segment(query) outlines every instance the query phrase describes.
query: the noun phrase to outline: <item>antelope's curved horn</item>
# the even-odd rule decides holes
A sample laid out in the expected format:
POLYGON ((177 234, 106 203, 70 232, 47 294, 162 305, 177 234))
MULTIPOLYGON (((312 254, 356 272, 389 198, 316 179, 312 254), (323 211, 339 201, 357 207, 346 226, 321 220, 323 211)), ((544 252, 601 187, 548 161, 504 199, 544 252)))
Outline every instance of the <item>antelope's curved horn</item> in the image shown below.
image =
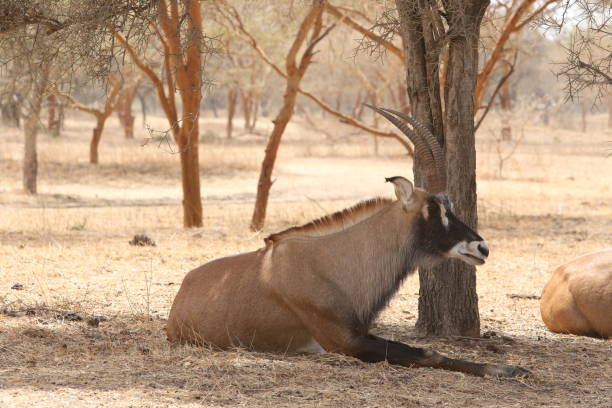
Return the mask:
POLYGON ((427 142, 433 156, 439 177, 440 191, 432 191, 435 189, 431 186, 432 193, 437 193, 445 191, 447 187, 446 166, 445 158, 442 147, 441 147, 436 138, 427 127, 414 118, 411 117, 404 113, 390 109, 385 108, 381 108, 382 110, 400 117, 412 125, 416 132, 420 134, 423 139, 427 142))
POLYGON ((432 193, 437 193, 443 191, 445 186, 440 184, 441 180, 438 174, 437 168, 434 156, 428 144, 424 139, 422 135, 409 128, 406 123, 397 118, 385 110, 369 104, 363 104, 372 109, 387 119, 401 131, 414 144, 415 156, 417 156, 423 165, 423 168, 428 185, 432 193))

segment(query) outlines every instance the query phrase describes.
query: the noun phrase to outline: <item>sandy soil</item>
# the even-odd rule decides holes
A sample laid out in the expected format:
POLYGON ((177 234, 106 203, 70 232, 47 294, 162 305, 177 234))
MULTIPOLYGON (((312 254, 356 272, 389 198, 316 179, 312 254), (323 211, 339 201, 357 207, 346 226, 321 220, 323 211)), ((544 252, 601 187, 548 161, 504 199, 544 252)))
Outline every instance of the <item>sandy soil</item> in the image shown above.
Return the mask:
POLYGON ((554 334, 546 330, 539 316, 539 301, 510 295, 539 295, 554 266, 578 255, 612 245, 612 159, 607 157, 612 136, 603 130, 603 116, 593 118, 595 130, 587 134, 558 129, 526 127, 526 137, 503 166, 503 178, 499 178, 497 147, 508 153, 513 146, 496 142, 489 129, 478 133, 478 173, 480 232, 492 246, 490 260, 478 270, 478 288, 483 338, 422 338, 412 330, 417 317, 418 277, 410 277, 376 323, 375 333, 466 359, 523 365, 533 372, 532 378, 515 380, 480 378, 439 370, 364 363, 337 355, 301 356, 253 353, 240 350, 222 352, 192 347, 172 347, 165 341, 164 328, 168 310, 185 272, 211 259, 260 247, 264 235, 378 195, 392 197, 392 189, 382 181, 392 175, 410 175, 411 163, 393 142, 381 142, 380 155, 374 157, 372 139, 363 136, 329 138, 293 124, 282 147, 265 232, 255 235, 248 230, 266 124, 262 122, 261 135, 240 135, 231 143, 211 136, 224 133, 222 120, 208 120, 210 134, 201 147, 205 226, 195 230, 182 230, 177 157, 165 145, 146 141, 149 134, 142 130, 136 140, 124 140, 113 118, 101 144, 99 167, 85 162, 92 123, 85 117, 71 118, 61 139, 40 135, 39 196, 21 194, 21 133, 1 128, 0 171, 0 325, 0 407, 328 406, 332 407, 383 406, 430 407, 557 406, 612 407, 612 343, 608 340, 554 334), (146 233, 158 243, 155 247, 134 247, 127 243, 136 233, 146 233), (102 314, 103 322, 91 319, 102 314))

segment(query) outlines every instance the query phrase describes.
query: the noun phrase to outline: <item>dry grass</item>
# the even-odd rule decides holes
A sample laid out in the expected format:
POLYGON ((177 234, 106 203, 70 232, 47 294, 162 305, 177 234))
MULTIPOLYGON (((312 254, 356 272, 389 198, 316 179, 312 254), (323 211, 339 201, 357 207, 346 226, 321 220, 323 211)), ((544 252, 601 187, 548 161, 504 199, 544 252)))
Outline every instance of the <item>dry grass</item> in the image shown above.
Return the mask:
MULTIPOLYGON (((65 136, 56 140, 40 136, 40 195, 31 198, 20 193, 21 134, 4 128, 0 155, 0 277, 0 319, 0 407, 91 406, 319 406, 342 407, 369 406, 563 406, 608 407, 612 405, 612 342, 550 333, 540 320, 537 300, 513 298, 508 294, 538 295, 555 265, 576 256, 612 244, 612 159, 605 159, 611 135, 600 130, 585 134, 564 130, 527 127, 525 140, 504 167, 505 179, 497 179, 497 154, 486 130, 479 134, 479 189, 481 233, 491 244, 491 260, 478 271, 482 331, 488 335, 481 339, 437 339, 416 337, 411 328, 416 321, 418 278, 411 277, 377 322, 376 333, 468 359, 519 364, 531 369, 534 377, 524 380, 483 379, 440 370, 394 367, 387 364, 367 364, 340 356, 284 356, 236 351, 225 352, 168 345, 164 337, 165 317, 185 272, 215 257, 258 248, 263 238, 247 231, 263 141, 260 135, 240 135, 232 143, 209 137, 201 148, 206 227, 188 232, 179 227, 181 212, 177 157, 154 144, 143 146, 144 130, 136 141, 125 141, 112 120, 102 142, 99 167, 86 164, 87 141, 92 125, 83 117, 70 120, 65 136), (133 247, 127 243, 137 233, 148 233, 157 243, 157 247, 133 247), (95 315, 110 317, 95 327, 86 320, 95 315), (71 312, 85 319, 73 322, 71 312), (10 289, 18 281, 24 289, 10 289)), ((408 173, 410 163, 400 155, 388 156, 398 148, 391 142, 381 144, 382 157, 372 157, 372 139, 361 137, 327 140, 324 136, 307 133, 298 125, 292 125, 281 153, 266 232, 281 229, 376 195, 392 195, 382 177, 408 173)), ((223 121, 208 120, 210 133, 223 134, 223 121)), ((593 125, 602 128, 604 117, 596 117, 593 125)))

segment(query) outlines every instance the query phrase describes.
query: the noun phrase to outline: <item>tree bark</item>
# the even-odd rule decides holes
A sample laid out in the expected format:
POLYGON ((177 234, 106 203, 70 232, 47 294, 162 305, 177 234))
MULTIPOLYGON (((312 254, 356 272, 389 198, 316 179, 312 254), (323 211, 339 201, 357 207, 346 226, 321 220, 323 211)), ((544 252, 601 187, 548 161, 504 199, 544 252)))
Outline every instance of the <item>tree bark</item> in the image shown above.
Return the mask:
MULTIPOLYGON (((437 15, 438 3, 432 0, 414 2, 410 0, 396 0, 404 43, 406 59, 408 94, 413 116, 430 129, 444 147, 446 157, 448 186, 447 193, 454 205, 456 216, 474 229, 477 224, 475 167, 474 110, 474 92, 476 84, 478 56, 477 47, 480 24, 489 0, 445 1, 444 5, 451 35, 448 47, 448 70, 446 75, 443 113, 439 79, 439 63, 441 50, 433 36, 431 17, 437 15)), ((479 336, 480 327, 476 289, 475 267, 456 261, 448 261, 438 267, 419 270, 420 287, 418 330, 429 335, 454 335, 479 336)), ((419 159, 414 161, 415 182, 422 186, 425 181, 421 175, 419 159)))

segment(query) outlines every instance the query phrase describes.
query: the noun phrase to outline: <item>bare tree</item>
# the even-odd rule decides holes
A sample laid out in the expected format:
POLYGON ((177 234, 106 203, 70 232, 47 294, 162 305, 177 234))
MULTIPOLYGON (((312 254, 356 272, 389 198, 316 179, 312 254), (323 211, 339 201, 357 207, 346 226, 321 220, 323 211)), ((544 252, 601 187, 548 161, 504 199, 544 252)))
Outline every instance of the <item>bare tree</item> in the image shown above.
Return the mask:
POLYGON ((96 124, 92 132, 92 137, 90 142, 89 161, 92 164, 99 164, 99 158, 98 149, 106 121, 111 115, 116 106, 117 97, 122 88, 120 79, 116 73, 109 75, 111 86, 102 109, 86 106, 78 102, 71 95, 55 90, 54 94, 67 100, 70 107, 93 115, 96 119, 96 124))
POLYGON ((148 78, 154 85, 158 98, 169 124, 169 132, 177 143, 180 159, 183 196, 183 222, 185 227, 202 227, 202 207, 200 185, 199 158, 199 114, 202 95, 204 58, 207 54, 206 43, 202 30, 202 18, 200 2, 195 0, 158 0, 157 5, 157 21, 152 25, 163 50, 163 68, 165 81, 156 73, 152 65, 138 51, 120 30, 114 30, 114 37, 125 49, 135 64, 148 78), (182 103, 177 104, 174 97, 178 93, 182 103))
MULTIPOLYGON (((274 127, 269 137, 262 164, 258 183, 256 201, 250 227, 255 231, 261 230, 264 225, 269 194, 272 184, 272 174, 282 136, 294 112, 299 85, 312 61, 315 46, 324 36, 328 34, 331 27, 322 32, 323 24, 322 20, 323 0, 313 0, 311 6, 301 22, 290 48, 285 56, 286 84, 282 107, 273 122, 274 127), (300 56, 300 50, 307 41, 306 47, 300 56)), ((219 10, 235 23, 243 24, 236 9, 224 1, 222 1, 225 11, 219 10)))
MULTIPOLYGON (((308 91, 301 88, 298 83, 297 92, 306 97, 320 107, 323 111, 332 115, 339 119, 342 123, 359 129, 378 137, 391 138, 397 140, 406 150, 409 156, 413 155, 412 146, 394 132, 390 131, 385 131, 373 128, 363 123, 354 117, 342 113, 332 107, 321 98, 308 91)), ((226 6, 217 9, 234 27, 235 31, 241 36, 244 41, 248 43, 261 59, 278 75, 286 80, 288 79, 288 75, 280 66, 275 63, 259 44, 255 37, 245 26, 239 13, 235 8, 230 6, 225 0, 219 1, 226 6)))

